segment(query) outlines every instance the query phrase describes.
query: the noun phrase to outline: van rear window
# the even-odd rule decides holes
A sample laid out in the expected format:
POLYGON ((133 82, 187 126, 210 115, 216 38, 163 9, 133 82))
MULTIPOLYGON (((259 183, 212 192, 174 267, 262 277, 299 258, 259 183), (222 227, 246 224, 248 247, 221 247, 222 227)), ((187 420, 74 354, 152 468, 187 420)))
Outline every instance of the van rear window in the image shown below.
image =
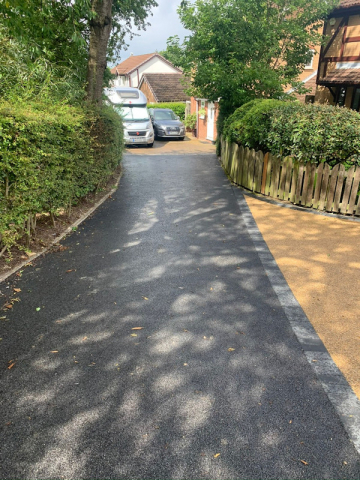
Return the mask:
POLYGON ((123 98, 139 98, 139 93, 137 92, 125 91, 117 90, 117 93, 123 98))

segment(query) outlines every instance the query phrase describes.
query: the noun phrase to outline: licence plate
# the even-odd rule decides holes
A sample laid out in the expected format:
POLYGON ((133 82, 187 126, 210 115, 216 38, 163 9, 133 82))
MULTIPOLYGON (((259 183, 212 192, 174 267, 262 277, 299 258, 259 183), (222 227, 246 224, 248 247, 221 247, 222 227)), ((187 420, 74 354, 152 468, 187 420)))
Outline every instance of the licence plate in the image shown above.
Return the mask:
POLYGON ((132 141, 134 143, 141 143, 146 141, 146 139, 144 138, 133 138, 132 141))

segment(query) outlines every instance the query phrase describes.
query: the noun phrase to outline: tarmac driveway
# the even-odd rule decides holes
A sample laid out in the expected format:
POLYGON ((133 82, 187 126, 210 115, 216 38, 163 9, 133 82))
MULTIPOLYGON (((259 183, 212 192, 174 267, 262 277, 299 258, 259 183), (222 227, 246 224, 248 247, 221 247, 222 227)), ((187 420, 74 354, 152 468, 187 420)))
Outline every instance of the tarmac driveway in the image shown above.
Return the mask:
POLYGON ((120 189, 64 243, 64 248, 37 261, 6 286, 18 288, 19 301, 0 324, 1 390, 1 436, 0 479, 360 479, 360 458, 297 340, 246 228, 243 214, 236 197, 214 154, 155 155, 145 150, 126 155, 120 189))

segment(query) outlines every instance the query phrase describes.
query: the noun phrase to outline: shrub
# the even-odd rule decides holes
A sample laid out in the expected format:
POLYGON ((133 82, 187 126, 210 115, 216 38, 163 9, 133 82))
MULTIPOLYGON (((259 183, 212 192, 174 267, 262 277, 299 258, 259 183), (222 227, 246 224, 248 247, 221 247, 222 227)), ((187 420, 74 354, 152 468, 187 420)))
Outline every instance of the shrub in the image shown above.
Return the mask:
POLYGON ((163 103, 147 104, 148 108, 157 108, 170 109, 183 121, 185 117, 185 113, 186 105, 185 103, 177 102, 171 102, 167 103, 163 103))
POLYGON ((314 104, 304 104, 297 102, 273 100, 255 100, 245 104, 234 112, 225 122, 223 135, 229 141, 238 143, 248 147, 270 152, 275 155, 286 156, 290 155, 298 160, 315 163, 327 162, 331 167, 341 162, 347 168, 355 164, 360 165, 360 115, 356 112, 343 107, 314 104))
POLYGON ((192 113, 194 114, 188 114, 184 121, 184 126, 192 130, 196 128, 197 121, 197 117, 196 113, 192 113))
POLYGON ((241 144, 250 148, 263 149, 268 145, 266 143, 271 123, 272 111, 287 103, 278 100, 268 99, 264 100, 256 99, 245 104, 236 110, 226 121, 224 127, 224 135, 227 140, 241 144))
POLYGON ((360 165, 360 114, 344 107, 338 107, 326 105, 296 103, 283 106, 273 113, 267 140, 267 148, 271 153, 284 156, 291 155, 299 160, 315 163, 326 162, 333 166, 339 163, 343 163, 347 169, 354 164, 360 165))
POLYGON ((47 212, 55 213, 59 208, 69 210, 73 202, 99 186, 106 180, 120 162, 123 148, 123 136, 121 119, 109 106, 99 110, 56 104, 52 105, 35 103, 29 104, 10 104, 3 102, 0 107, 0 248, 9 247, 25 234, 30 237, 31 224, 34 230, 36 214, 47 212))

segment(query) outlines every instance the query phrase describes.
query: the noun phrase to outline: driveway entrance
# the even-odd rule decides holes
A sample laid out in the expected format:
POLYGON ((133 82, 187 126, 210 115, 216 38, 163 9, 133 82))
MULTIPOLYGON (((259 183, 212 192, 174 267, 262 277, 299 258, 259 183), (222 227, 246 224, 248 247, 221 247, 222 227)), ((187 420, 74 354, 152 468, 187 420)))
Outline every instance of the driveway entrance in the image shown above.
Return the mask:
POLYGON ((155 141, 153 147, 149 148, 142 146, 129 147, 126 152, 130 155, 158 155, 167 154, 165 155, 174 154, 215 154, 215 145, 210 141, 199 141, 197 138, 193 137, 191 133, 187 133, 185 139, 182 141, 176 139, 174 140, 166 140, 160 139, 155 141))

